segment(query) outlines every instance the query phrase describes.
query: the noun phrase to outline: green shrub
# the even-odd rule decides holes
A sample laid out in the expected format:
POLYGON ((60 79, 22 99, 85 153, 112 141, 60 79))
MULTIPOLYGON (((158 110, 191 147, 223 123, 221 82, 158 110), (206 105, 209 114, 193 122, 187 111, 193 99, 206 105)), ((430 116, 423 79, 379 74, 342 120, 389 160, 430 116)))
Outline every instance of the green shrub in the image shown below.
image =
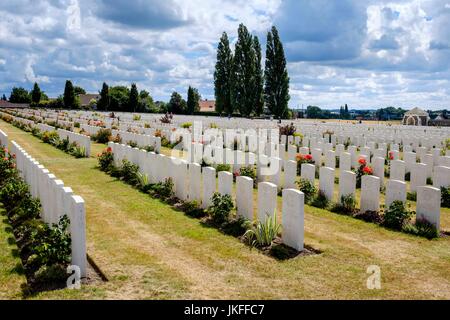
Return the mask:
POLYGON ((128 144, 130 146, 133 148, 139 147, 138 146, 138 145, 136 141, 129 141, 128 144))
POLYGON ((106 148, 101 154, 98 154, 98 160, 100 169, 105 172, 109 172, 112 170, 114 161, 114 156, 110 147, 106 148))
POLYGON ((154 152, 155 150, 154 146, 149 145, 145 147, 144 150, 148 152, 154 152))
POLYGON ((450 186, 446 187, 441 187, 441 206, 446 208, 450 208, 450 186))
POLYGON ((433 181, 431 177, 427 177, 426 182, 426 184, 431 185, 433 185, 433 181))
POLYGON ((411 173, 410 172, 406 172, 405 175, 405 181, 410 181, 411 175, 411 173))
POLYGON ((412 214, 412 212, 407 209, 402 201, 396 200, 389 207, 385 212, 383 218, 383 225, 389 228, 396 230, 401 230, 404 226, 409 220, 412 214))
POLYGON ((351 194, 347 195, 345 195, 341 196, 341 199, 339 203, 335 203, 331 209, 332 212, 351 215, 356 212, 356 202, 355 197, 351 194))
POLYGON ((311 204, 313 206, 318 208, 325 209, 329 206, 329 201, 325 195, 320 189, 319 191, 312 201, 311 204))
POLYGON ((76 144, 77 143, 73 143, 71 144, 70 144, 67 152, 76 158, 82 158, 86 157, 86 151, 85 147, 81 147, 76 144))
POLYGON ((296 183, 298 186, 300 191, 304 193, 305 197, 305 203, 309 203, 313 198, 317 190, 313 183, 306 179, 300 178, 300 180, 296 181, 296 183))
POLYGON ((205 212, 201 207, 198 201, 194 200, 192 201, 184 202, 181 207, 181 208, 186 214, 187 215, 195 218, 199 218, 204 217, 206 213, 205 212))
POLYGON ((419 219, 413 224, 406 224, 403 229, 404 232, 431 239, 439 237, 439 230, 431 223, 425 219, 419 219))
POLYGON ((251 245, 257 247, 266 247, 271 245, 273 241, 277 236, 281 229, 281 225, 277 221, 277 216, 276 212, 271 216, 267 213, 267 217, 264 222, 259 221, 247 231, 244 235, 244 239, 251 245))
POLYGON ((112 133, 111 129, 108 129, 102 128, 98 130, 97 133, 91 136, 91 139, 96 142, 105 144, 109 142, 110 141, 112 137, 112 133))
POLYGON ((174 194, 173 187, 174 186, 173 182, 171 178, 167 178, 169 179, 165 179, 165 181, 161 183, 161 182, 151 185, 151 190, 153 195, 157 196, 164 200, 166 200, 172 198, 174 194))
POLYGON ((136 121, 140 121, 141 119, 141 115, 133 115, 133 120, 136 121))
POLYGON ((58 139, 59 139, 59 137, 56 131, 47 131, 42 134, 42 141, 45 143, 54 144, 54 141, 58 139))
POLYGON ((191 127, 192 126, 192 122, 186 122, 182 124, 181 127, 187 129, 191 127))
POLYGON ((148 192, 151 188, 151 186, 149 183, 148 175, 146 174, 144 174, 138 171, 136 174, 137 186, 140 190, 144 192, 148 192))
POLYGON ((407 192, 407 200, 412 201, 416 201, 417 199, 417 193, 415 192, 407 192))
POLYGON ((216 167, 216 171, 217 173, 221 171, 228 171, 228 173, 231 169, 231 166, 228 164, 217 164, 216 167))
POLYGON ((245 176, 253 179, 254 183, 256 180, 256 171, 254 167, 255 166, 244 166, 240 168, 239 173, 240 176, 245 176))
POLYGON ((233 202, 231 196, 227 194, 223 195, 215 191, 211 200, 213 204, 208 208, 208 212, 214 222, 219 223, 219 224, 228 221, 230 216, 231 211, 234 207, 233 202))
POLYGON ((80 123, 79 122, 75 122, 74 124, 74 128, 80 128, 80 123))
POLYGON ((137 175, 139 167, 136 165, 125 159, 122 161, 122 165, 120 169, 120 175, 123 181, 124 181, 132 185, 136 185, 138 181, 137 179, 137 175))

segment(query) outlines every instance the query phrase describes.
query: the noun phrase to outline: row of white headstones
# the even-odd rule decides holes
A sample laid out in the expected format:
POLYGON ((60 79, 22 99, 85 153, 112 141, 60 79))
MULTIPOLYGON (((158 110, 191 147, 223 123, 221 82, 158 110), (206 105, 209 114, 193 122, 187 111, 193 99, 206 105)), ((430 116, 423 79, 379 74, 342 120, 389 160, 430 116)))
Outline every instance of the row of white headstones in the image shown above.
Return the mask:
POLYGON ((41 217, 44 222, 50 224, 58 223, 60 217, 67 215, 70 221, 71 251, 71 264, 79 268, 81 277, 86 277, 87 267, 86 244, 85 202, 80 196, 74 194, 73 190, 69 187, 65 186, 63 181, 59 179, 30 155, 18 144, 14 141, 9 141, 8 136, 0 129, 0 143, 2 147, 9 148, 9 152, 15 155, 17 168, 21 177, 30 187, 30 192, 33 197, 39 199, 41 203, 41 217))

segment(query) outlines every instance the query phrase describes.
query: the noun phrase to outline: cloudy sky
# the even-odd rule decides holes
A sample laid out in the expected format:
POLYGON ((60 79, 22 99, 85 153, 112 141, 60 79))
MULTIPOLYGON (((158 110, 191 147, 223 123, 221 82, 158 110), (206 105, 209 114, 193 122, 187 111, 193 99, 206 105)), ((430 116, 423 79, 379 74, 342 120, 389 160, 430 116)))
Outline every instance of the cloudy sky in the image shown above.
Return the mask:
POLYGON ((97 92, 104 80, 111 85, 137 83, 138 88, 149 90, 155 99, 168 100, 171 92, 176 90, 185 95, 189 84, 197 87, 204 98, 213 98, 213 76, 217 42, 224 30, 235 44, 238 24, 242 22, 255 34, 259 36, 264 48, 267 30, 273 25, 277 25, 285 47, 290 78, 291 107, 313 104, 329 108, 337 108, 346 103, 352 108, 374 108, 391 105, 406 107, 419 106, 431 109, 450 108, 450 0, 396 0, 390 1, 328 0, 118 0, 0 0, 0 92, 9 95, 12 86, 23 86, 29 89, 36 80, 50 97, 62 94, 65 80, 70 79, 90 92, 97 92))

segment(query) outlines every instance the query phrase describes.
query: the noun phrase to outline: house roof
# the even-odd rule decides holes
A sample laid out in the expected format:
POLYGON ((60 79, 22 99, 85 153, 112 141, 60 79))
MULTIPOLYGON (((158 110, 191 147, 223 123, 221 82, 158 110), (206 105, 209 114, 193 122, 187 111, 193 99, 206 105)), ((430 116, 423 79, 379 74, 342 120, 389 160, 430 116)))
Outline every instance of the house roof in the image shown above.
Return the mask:
POLYGON ((80 94, 79 96, 80 100, 80 104, 83 106, 89 105, 90 101, 93 99, 98 101, 100 99, 100 95, 98 94, 80 94))
POLYGON ((405 115, 413 115, 424 116, 428 116, 428 113, 425 111, 417 107, 414 108, 406 112, 405 111, 405 115))
POLYGON ((200 108, 200 112, 215 111, 215 100, 200 100, 199 103, 200 108))

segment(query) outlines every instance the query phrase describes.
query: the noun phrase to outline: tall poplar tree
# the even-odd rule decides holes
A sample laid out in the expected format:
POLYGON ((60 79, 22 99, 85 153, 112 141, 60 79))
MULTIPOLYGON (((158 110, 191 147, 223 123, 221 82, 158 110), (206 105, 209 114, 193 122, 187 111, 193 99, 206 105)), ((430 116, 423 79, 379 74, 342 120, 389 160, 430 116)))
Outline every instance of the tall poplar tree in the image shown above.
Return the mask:
POLYGON ((129 111, 132 112, 136 112, 137 108, 138 108, 139 98, 139 91, 138 93, 137 87, 135 83, 132 83, 129 98, 129 111))
POLYGON ((217 59, 215 67, 214 78, 215 93, 216 103, 216 111, 220 113, 224 112, 228 114, 233 114, 233 107, 231 101, 231 80, 233 64, 233 56, 231 51, 228 37, 226 32, 224 32, 221 37, 218 45, 217 54, 217 59))
POLYGON ((187 94, 187 114, 193 115, 195 111, 196 112, 200 110, 199 104, 200 96, 197 89, 190 86, 189 86, 187 94))
POLYGON ((288 109, 288 102, 290 98, 289 93, 289 80, 283 46, 280 40, 277 29, 274 25, 268 33, 267 38, 266 57, 264 77, 265 81, 264 96, 266 105, 272 113, 279 119, 287 115, 288 109))
POLYGON ((107 111, 109 107, 110 102, 109 91, 109 86, 104 82, 102 86, 102 88, 99 94, 100 94, 100 97, 97 103, 97 109, 107 111))
POLYGON ((75 94, 73 85, 71 81, 69 80, 67 80, 65 84, 64 95, 63 100, 65 109, 66 108, 71 109, 75 104, 75 94))
POLYGON ((255 69, 255 55, 253 38, 246 27, 242 24, 240 24, 238 30, 238 40, 236 44, 233 62, 232 93, 232 103, 239 111, 242 116, 249 116, 252 112, 254 108, 254 93, 253 91, 255 87, 254 83, 255 69))
POLYGON ((31 92, 31 101, 36 104, 39 103, 42 95, 42 93, 40 89, 38 84, 35 81, 33 88, 31 92))
POLYGON ((258 37, 254 36, 253 40, 254 60, 254 78, 253 80, 254 90, 253 111, 255 115, 259 115, 263 112, 264 100, 264 80, 263 71, 261 65, 261 46, 258 37))

